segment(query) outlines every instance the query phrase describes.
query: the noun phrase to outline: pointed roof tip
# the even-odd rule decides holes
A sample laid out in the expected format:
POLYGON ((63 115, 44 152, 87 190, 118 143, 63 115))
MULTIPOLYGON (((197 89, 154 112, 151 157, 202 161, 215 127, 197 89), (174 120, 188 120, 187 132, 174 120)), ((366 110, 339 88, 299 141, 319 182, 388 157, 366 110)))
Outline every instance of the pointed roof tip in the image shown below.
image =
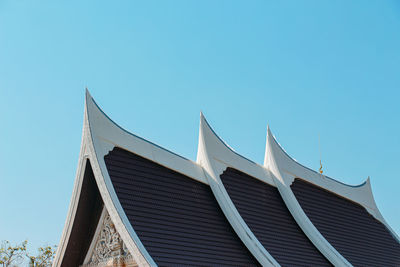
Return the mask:
POLYGON ((264 161, 263 165, 266 166, 268 165, 268 160, 271 156, 270 146, 271 141, 270 139, 272 136, 271 130, 269 124, 267 124, 267 131, 265 147, 264 157, 264 161))
POLYGON ((223 143, 225 143, 216 133, 208 122, 203 113, 204 112, 200 112, 200 131, 204 133, 207 133, 208 136, 213 136, 223 143))
POLYGON ((92 97, 89 91, 87 86, 85 87, 85 91, 86 101, 88 99, 92 99, 92 97))
POLYGON ((200 113, 200 122, 202 126, 203 124, 203 128, 205 126, 211 129, 211 127, 205 117, 203 112, 201 110, 200 113))
POLYGON ((267 126, 267 143, 268 141, 268 140, 272 138, 272 140, 276 141, 274 136, 273 135, 270 127, 268 123, 267 126))
POLYGON ((99 111, 106 117, 110 120, 112 120, 108 118, 108 117, 102 110, 98 105, 90 93, 87 87, 85 87, 85 108, 87 113, 93 112, 97 110, 98 111, 99 111))

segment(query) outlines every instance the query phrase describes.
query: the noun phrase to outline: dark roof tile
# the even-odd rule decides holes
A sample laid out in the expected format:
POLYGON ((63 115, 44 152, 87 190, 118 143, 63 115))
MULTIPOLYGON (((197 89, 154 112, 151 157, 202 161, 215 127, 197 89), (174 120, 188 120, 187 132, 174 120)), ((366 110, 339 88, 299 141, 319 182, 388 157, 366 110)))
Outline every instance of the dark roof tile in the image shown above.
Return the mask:
POLYGON ((221 176, 221 179, 227 191, 240 214, 251 230, 270 254, 283 266, 332 266, 309 240, 296 223, 283 201, 276 187, 269 185, 233 168, 227 168, 221 176))
POLYGON ((297 178, 291 186, 293 191, 306 214, 321 233, 331 244, 340 253, 352 264, 359 267, 374 266, 400 266, 400 244, 393 237, 386 227, 372 216, 360 205, 337 195, 322 188, 297 178))
POLYGON ((119 148, 114 148, 105 158, 106 165, 114 187, 121 204, 127 216, 139 238, 151 256, 159 266, 187 266, 191 265, 198 266, 259 266, 258 263, 238 237, 228 222, 215 199, 210 187, 151 161, 119 148))

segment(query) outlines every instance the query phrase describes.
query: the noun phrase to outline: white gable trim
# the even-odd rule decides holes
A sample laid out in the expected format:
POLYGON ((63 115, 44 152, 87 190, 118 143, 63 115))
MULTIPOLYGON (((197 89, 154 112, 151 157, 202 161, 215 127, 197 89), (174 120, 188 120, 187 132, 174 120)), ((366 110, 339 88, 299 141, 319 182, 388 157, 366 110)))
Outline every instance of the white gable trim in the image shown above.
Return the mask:
POLYGON ((71 199, 67 216, 62 234, 58 248, 53 262, 53 266, 61 266, 62 260, 64 256, 65 252, 74 222, 78 205, 79 199, 81 192, 83 179, 85 171, 87 161, 89 156, 88 155, 87 147, 85 135, 86 135, 85 130, 85 126, 83 129, 81 145, 80 153, 76 175, 71 199))
POLYGON ((87 90, 86 95, 86 114, 85 125, 88 129, 88 133, 87 136, 90 142, 88 147, 90 156, 94 159, 92 164, 92 168, 99 188, 100 193, 103 199, 105 207, 109 213, 113 222, 123 241, 129 250, 138 266, 156 266, 156 264, 143 245, 134 230, 121 205, 114 189, 105 164, 104 157, 109 151, 113 149, 114 145, 106 141, 102 137, 104 136, 106 140, 112 140, 103 135, 111 130, 109 129, 115 124, 110 124, 108 119, 97 106, 87 90))
POLYGON ((264 166, 271 171, 280 179, 281 183, 290 188, 295 178, 300 178, 310 183, 320 187, 359 204, 365 208, 373 217, 385 225, 395 239, 400 243, 400 239, 385 220, 379 210, 374 199, 369 177, 364 183, 357 186, 348 185, 326 176, 312 170, 302 165, 288 155, 275 138, 268 127, 267 134, 267 139, 265 153, 264 166))
POLYGON ((280 266, 278 262, 274 259, 259 241, 242 218, 234 205, 221 181, 220 176, 227 167, 232 167, 243 171, 251 175, 257 176, 262 180, 270 184, 273 182, 267 171, 260 166, 244 158, 231 150, 227 146, 214 132, 208 124, 203 115, 201 113, 200 120, 200 128, 197 161, 204 169, 211 188, 217 201, 226 217, 234 230, 241 240, 249 250, 252 255, 259 261, 262 266, 280 266))
POLYGON ((134 230, 120 204, 113 187, 104 162, 104 155, 115 146, 114 145, 103 141, 94 132, 103 132, 101 127, 106 126, 103 121, 99 120, 99 110, 87 91, 86 93, 86 100, 84 121, 81 151, 79 161, 78 170, 70 206, 59 247, 57 251, 53 266, 61 266, 62 261, 69 238, 76 214, 76 211, 81 191, 85 162, 89 159, 100 194, 102 197, 104 204, 112 219, 118 232, 138 266, 157 266, 139 239, 134 230))
POLYGON ((293 176, 281 171, 282 166, 279 161, 275 157, 274 140, 268 126, 267 136, 266 153, 264 165, 273 175, 279 192, 285 204, 295 220, 304 233, 319 251, 335 266, 352 266, 322 235, 307 216, 299 203, 290 187, 290 186, 294 179, 293 176))

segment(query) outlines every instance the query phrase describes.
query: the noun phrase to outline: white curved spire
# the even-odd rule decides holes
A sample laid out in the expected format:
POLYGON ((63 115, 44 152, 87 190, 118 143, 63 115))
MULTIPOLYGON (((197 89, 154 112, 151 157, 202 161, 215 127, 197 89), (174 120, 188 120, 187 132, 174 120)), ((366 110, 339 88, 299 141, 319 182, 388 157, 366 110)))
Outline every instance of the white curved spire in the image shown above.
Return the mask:
POLYGON ((384 224, 391 232, 394 237, 398 240, 400 239, 397 235, 386 222, 380 212, 373 197, 369 176, 362 184, 356 186, 348 185, 321 174, 302 165, 288 155, 284 149, 282 148, 273 135, 269 127, 268 126, 267 134, 267 138, 264 161, 264 166, 275 174, 278 172, 282 175, 281 180, 285 185, 290 187, 295 178, 300 178, 350 200, 359 204, 365 208, 372 216, 384 224))
POLYGON ((107 154, 113 147, 117 146, 155 162, 168 168, 176 171, 201 182, 206 183, 206 181, 202 169, 194 162, 144 139, 125 130, 113 121, 101 110, 87 91, 86 96, 86 104, 88 112, 88 123, 91 127, 93 138, 96 143, 96 152, 100 153, 103 156, 107 154))
POLYGON ((220 176, 226 168, 231 167, 259 177, 267 183, 272 183, 272 180, 268 173, 260 166, 244 158, 235 152, 224 143, 214 132, 207 122, 202 112, 200 115, 200 124, 199 139, 197 159, 197 163, 204 168, 208 181, 216 199, 226 217, 234 230, 253 256, 264 266, 280 266, 277 262, 262 245, 249 228, 240 215, 226 191, 224 186, 221 181, 220 176))
POLYGON ((287 155, 275 140, 271 132, 269 127, 267 127, 267 132, 266 151, 264 161, 265 168, 271 171, 275 179, 278 190, 285 204, 293 217, 304 233, 319 251, 335 266, 352 266, 322 235, 307 216, 300 205, 290 187, 290 186, 296 176, 293 176, 292 173, 286 171, 288 167, 286 160, 287 155))
POLYGON ((275 186, 272 178, 268 172, 260 165, 242 156, 236 152, 225 142, 216 134, 207 121, 202 113, 200 115, 200 124, 199 141, 197 159, 197 163, 204 167, 205 162, 207 154, 212 156, 212 159, 216 160, 222 164, 224 169, 218 170, 219 174, 223 172, 227 167, 232 167, 258 179, 271 185, 275 186))
POLYGON ((80 195, 82 181, 83 177, 84 164, 88 158, 91 164, 94 175, 105 206, 117 230, 136 262, 140 266, 156 266, 156 264, 145 248, 136 234, 119 201, 108 173, 104 160, 104 156, 115 147, 120 147, 138 155, 153 161, 170 169, 174 170, 203 183, 207 183, 202 168, 195 163, 165 149, 133 134, 123 129, 115 123, 100 109, 91 96, 86 88, 84 121, 81 150, 77 176, 76 176, 73 194, 67 219, 58 251, 54 266, 60 266, 73 224, 76 212, 77 205, 80 195))
POLYGON ((103 157, 116 146, 122 146, 130 142, 130 134, 113 122, 97 105, 86 88, 85 115, 84 128, 86 129, 87 145, 94 175, 106 209, 123 241, 139 266, 156 266, 156 264, 136 234, 120 203, 113 186, 103 157))
MULTIPOLYGON (((136 235, 120 204, 113 188, 104 163, 104 156, 114 145, 108 141, 101 141, 101 131, 102 123, 106 122, 103 117, 105 116, 97 106, 87 90, 86 89, 84 120, 80 156, 72 196, 66 221, 63 232, 53 265, 54 266, 61 266, 67 247, 75 221, 77 214, 78 205, 80 198, 86 163, 89 161, 100 193, 104 203, 105 209, 108 211, 117 231, 128 248, 136 263, 140 266, 157 266, 136 235)), ((103 125, 107 130, 107 125, 103 125)))
POLYGON ((348 185, 328 177, 310 169, 302 165, 288 155, 282 147, 281 147, 272 134, 271 130, 268 127, 267 134, 267 138, 264 161, 264 166, 267 168, 271 168, 271 159, 274 158, 279 170, 288 174, 293 178, 287 181, 290 185, 296 177, 300 178, 324 188, 337 194, 349 199, 362 205, 373 215, 375 209, 378 210, 372 195, 369 179, 357 186, 348 185))

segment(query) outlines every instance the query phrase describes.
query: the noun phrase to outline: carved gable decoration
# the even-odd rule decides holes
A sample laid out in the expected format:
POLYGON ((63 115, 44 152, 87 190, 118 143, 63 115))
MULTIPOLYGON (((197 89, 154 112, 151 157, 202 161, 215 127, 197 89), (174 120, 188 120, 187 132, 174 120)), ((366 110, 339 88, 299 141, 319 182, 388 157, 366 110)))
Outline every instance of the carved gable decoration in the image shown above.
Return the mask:
POLYGON ((115 266, 115 264, 127 263, 127 261, 131 262, 133 260, 130 254, 121 237, 117 231, 113 222, 112 221, 110 216, 106 210, 104 209, 103 213, 100 219, 99 225, 97 227, 96 232, 88 253, 86 263, 82 266, 115 266))

